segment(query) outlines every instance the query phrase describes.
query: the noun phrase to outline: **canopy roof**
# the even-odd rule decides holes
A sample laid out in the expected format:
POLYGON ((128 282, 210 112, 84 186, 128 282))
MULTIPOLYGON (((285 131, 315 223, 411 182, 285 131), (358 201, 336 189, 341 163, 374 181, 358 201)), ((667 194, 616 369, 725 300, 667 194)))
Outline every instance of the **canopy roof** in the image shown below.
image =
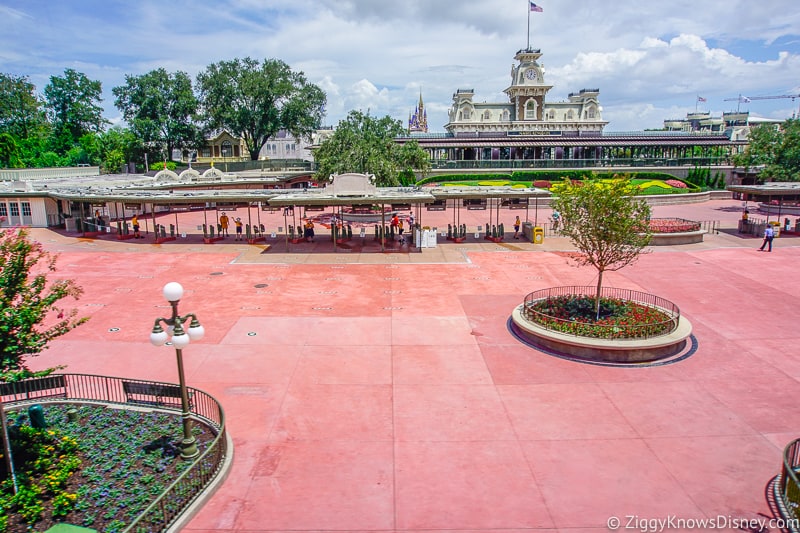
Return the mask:
POLYGON ((790 196, 800 195, 800 182, 770 182, 760 185, 728 185, 726 189, 734 192, 744 193, 757 196, 790 196))

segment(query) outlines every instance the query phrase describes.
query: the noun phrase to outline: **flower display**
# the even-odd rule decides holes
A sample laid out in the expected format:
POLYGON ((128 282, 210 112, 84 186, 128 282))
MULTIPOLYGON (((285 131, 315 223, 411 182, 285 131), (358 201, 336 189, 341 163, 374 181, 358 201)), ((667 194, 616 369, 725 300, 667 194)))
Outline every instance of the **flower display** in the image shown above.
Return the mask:
POLYGON ((527 305, 526 317, 547 329, 573 335, 594 338, 617 339, 643 338, 665 334, 672 330, 674 325, 672 318, 659 309, 636 302, 610 298, 601 298, 600 317, 595 314, 595 298, 583 295, 561 295, 534 301, 527 305))
POLYGON ((676 218, 653 218, 648 221, 650 230, 653 233, 659 234, 670 233, 679 233, 697 231, 700 229, 700 223, 684 219, 676 218))

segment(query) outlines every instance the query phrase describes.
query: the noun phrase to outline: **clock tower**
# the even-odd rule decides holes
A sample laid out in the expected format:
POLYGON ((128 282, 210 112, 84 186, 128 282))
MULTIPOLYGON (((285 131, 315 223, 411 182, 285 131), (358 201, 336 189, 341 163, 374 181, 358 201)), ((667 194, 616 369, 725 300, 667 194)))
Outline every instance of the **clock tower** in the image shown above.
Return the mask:
POLYGON ((528 48, 518 51, 515 57, 517 64, 512 66, 511 75, 511 85, 504 91, 508 96, 513 106, 515 114, 515 121, 525 122, 545 120, 544 109, 546 95, 553 85, 547 85, 544 80, 544 68, 538 61, 542 54, 540 50, 528 48))

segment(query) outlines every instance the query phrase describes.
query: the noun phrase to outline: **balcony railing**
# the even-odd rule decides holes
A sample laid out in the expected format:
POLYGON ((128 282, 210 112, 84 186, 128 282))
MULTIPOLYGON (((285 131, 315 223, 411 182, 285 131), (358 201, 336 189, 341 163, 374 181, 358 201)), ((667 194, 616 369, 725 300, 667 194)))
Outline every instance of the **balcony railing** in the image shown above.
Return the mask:
POLYGON ((431 159, 431 170, 456 169, 512 169, 521 170, 552 169, 620 167, 669 167, 722 166, 731 164, 731 158, 727 156, 707 157, 667 158, 646 158, 572 159, 503 159, 461 160, 431 159))
MULTIPOLYGON (((191 400, 190 411, 194 418, 201 420, 212 428, 217 435, 201 455, 167 487, 163 493, 154 501, 125 529, 124 533, 151 533, 165 531, 173 525, 182 514, 220 473, 228 452, 224 410, 216 399, 202 390, 187 387, 191 400)), ((130 405, 122 383, 135 383, 150 387, 176 387, 170 383, 83 374, 55 374, 50 376, 11 383, 0 383, 0 397, 5 407, 34 402, 40 403, 51 401, 67 402, 72 401, 93 401, 107 404, 130 405)), ((155 408, 180 413, 180 405, 176 404, 160 404, 155 408)))

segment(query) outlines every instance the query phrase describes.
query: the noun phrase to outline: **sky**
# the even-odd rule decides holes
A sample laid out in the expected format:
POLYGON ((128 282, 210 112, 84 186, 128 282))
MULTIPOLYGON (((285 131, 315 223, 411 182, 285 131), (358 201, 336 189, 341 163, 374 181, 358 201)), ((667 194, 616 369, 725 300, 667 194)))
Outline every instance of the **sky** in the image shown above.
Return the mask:
POLYGON ((583 88, 598 89, 607 133, 661 128, 665 119, 684 118, 687 112, 707 111, 720 116, 724 111, 749 110, 754 117, 787 118, 799 112, 800 98, 739 101, 739 96, 772 96, 800 94, 800 11, 796 0, 612 0, 535 0, 543 12, 529 13, 527 0, 0 0, 4 30, 0 34, 0 73, 28 76, 41 93, 51 78, 71 68, 102 82, 105 116, 113 123, 123 123, 110 89, 124 84, 126 75, 139 75, 161 67, 171 72, 183 71, 194 77, 212 63, 235 58, 280 59, 325 91, 327 98, 325 125, 334 126, 353 109, 402 120, 404 125, 422 93, 431 132, 443 132, 456 89, 475 89, 475 101, 506 102, 514 54, 529 45, 541 50, 546 82, 552 85, 547 101, 561 101, 583 88))

